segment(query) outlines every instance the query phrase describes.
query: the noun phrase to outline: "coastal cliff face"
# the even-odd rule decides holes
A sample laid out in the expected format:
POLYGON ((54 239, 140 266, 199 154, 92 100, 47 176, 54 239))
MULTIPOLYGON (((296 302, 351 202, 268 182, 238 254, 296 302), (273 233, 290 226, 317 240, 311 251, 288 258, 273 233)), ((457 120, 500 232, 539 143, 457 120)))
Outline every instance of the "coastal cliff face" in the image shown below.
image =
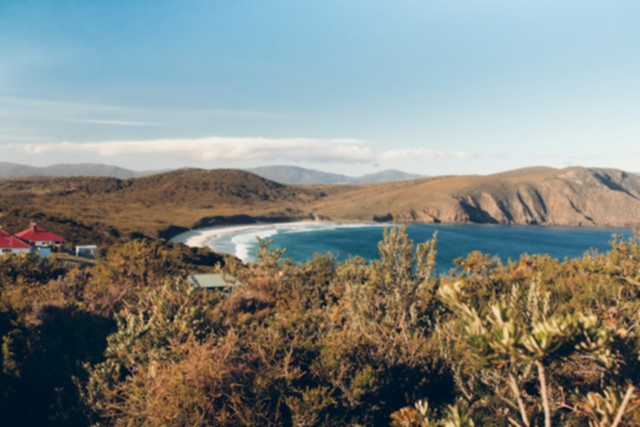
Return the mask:
MULTIPOLYGON (((365 188, 338 196, 360 207, 352 209, 361 216, 369 212, 374 220, 387 220, 394 218, 402 222, 454 223, 504 224, 530 224, 564 226, 604 226, 623 227, 640 223, 640 178, 633 174, 611 169, 568 168, 560 170, 548 168, 532 168, 487 176, 447 177, 415 181, 390 185, 365 188)), ((327 205, 329 213, 336 207, 327 205)), ((336 208, 335 214, 341 214, 336 208)))

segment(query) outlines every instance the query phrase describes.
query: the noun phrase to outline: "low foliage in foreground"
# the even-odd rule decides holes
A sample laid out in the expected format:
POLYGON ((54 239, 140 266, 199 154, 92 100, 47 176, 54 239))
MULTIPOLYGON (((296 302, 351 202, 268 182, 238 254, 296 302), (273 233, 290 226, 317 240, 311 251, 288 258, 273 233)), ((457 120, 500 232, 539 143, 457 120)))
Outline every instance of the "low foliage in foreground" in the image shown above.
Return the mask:
POLYGON ((457 261, 458 268, 445 277, 435 273, 436 241, 415 246, 401 227, 387 230, 379 246, 381 259, 370 262, 357 258, 338 264, 330 255, 319 255, 304 264, 293 264, 262 244, 258 262, 246 265, 230 259, 223 271, 240 284, 227 294, 193 290, 180 278, 190 270, 177 250, 137 241, 114 247, 100 264, 90 269, 61 270, 34 258, 10 258, 0 261, 0 335, 2 343, 0 382, 0 410, 4 425, 204 426, 482 426, 640 426, 640 373, 638 325, 640 321, 640 243, 615 239, 610 252, 561 262, 546 256, 526 256, 505 265, 479 252, 457 261))

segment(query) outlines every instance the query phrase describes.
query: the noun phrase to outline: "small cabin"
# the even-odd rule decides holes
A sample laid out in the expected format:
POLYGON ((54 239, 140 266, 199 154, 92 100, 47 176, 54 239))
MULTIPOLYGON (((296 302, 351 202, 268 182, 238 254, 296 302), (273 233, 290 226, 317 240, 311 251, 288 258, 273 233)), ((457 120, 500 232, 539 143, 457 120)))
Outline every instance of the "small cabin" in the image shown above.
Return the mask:
POLYGON ((30 244, 24 241, 17 237, 5 232, 0 228, 0 256, 11 254, 17 255, 23 253, 34 253, 34 248, 30 244))
POLYGON ((33 246, 38 248, 41 247, 62 245, 66 243, 65 239, 53 233, 34 223, 32 223, 29 228, 15 235, 17 237, 33 246))

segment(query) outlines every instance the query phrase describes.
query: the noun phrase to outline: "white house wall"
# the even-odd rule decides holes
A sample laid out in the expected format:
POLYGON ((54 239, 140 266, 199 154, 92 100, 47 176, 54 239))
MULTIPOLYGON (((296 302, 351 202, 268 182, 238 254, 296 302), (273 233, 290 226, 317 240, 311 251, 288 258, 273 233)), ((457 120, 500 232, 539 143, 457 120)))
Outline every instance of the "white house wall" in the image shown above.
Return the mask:
POLYGON ((18 255, 24 253, 32 253, 32 249, 12 249, 6 253, 4 249, 0 249, 0 256, 12 254, 14 255, 18 255))

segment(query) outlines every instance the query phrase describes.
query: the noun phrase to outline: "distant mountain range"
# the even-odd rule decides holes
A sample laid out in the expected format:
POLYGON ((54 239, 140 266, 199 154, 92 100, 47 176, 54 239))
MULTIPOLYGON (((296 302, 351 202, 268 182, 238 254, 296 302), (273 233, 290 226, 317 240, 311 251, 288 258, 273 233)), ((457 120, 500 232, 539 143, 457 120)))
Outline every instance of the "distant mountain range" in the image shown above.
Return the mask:
MULTIPOLYGON (((9 178, 39 176, 52 177, 73 177, 82 176, 111 177, 123 179, 135 177, 141 175, 141 173, 115 166, 100 164, 61 164, 45 167, 37 167, 5 162, 0 162, 0 178, 9 178)), ((142 173, 143 176, 149 173, 142 173)))
POLYGON ((386 170, 379 172, 355 177, 339 174, 329 173, 317 170, 291 166, 268 166, 249 169, 246 170, 259 176, 281 184, 294 185, 331 184, 350 184, 348 185, 401 181, 423 178, 426 176, 407 173, 396 170, 386 170))
MULTIPOLYGON (((355 177, 292 166, 267 166, 246 170, 252 173, 278 183, 292 185, 333 184, 360 184, 399 181, 423 178, 421 175, 411 174, 395 170, 387 170, 376 173, 355 177)), ((132 170, 111 165, 85 163, 87 164, 61 164, 45 167, 37 167, 5 162, 0 162, 0 179, 5 178, 30 177, 36 176, 51 177, 77 177, 82 176, 109 177, 124 179, 151 175, 167 171, 155 171, 137 172, 132 170)))

